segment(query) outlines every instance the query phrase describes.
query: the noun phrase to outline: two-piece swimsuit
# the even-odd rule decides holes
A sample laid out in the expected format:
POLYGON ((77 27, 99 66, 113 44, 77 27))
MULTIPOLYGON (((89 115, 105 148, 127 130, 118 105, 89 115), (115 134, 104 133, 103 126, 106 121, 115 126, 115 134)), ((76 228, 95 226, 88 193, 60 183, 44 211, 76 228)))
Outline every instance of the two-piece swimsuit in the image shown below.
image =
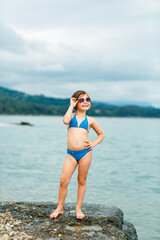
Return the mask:
MULTIPOLYGON (((71 127, 83 128, 87 130, 89 133, 88 128, 88 124, 89 126, 87 116, 85 118, 78 127, 78 122, 76 118, 76 113, 72 119, 71 119, 68 129, 71 127)), ((90 151, 93 149, 91 149, 89 150, 85 148, 81 150, 76 151, 72 150, 71 150, 67 148, 67 153, 71 155, 73 157, 74 157, 77 162, 90 151)))

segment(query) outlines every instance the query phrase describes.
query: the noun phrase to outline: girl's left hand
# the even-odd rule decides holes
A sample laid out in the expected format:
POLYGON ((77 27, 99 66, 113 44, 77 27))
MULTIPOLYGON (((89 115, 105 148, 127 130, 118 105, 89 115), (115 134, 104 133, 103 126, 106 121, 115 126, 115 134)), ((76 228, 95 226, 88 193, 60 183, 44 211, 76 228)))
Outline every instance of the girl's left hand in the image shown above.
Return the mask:
POLYGON ((86 140, 84 141, 85 143, 84 147, 89 150, 95 147, 96 145, 95 141, 88 142, 90 141, 86 140))

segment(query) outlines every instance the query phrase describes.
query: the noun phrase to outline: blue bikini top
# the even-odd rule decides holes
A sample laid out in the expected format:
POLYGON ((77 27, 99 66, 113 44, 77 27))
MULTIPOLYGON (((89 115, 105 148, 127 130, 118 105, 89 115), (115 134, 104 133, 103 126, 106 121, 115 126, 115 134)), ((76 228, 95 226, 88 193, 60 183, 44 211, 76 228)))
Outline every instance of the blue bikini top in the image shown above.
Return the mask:
POLYGON ((70 127, 84 128, 85 129, 89 132, 88 129, 88 120, 86 115, 85 119, 80 123, 79 127, 78 126, 78 122, 76 118, 76 113, 71 120, 68 128, 69 130, 70 127))

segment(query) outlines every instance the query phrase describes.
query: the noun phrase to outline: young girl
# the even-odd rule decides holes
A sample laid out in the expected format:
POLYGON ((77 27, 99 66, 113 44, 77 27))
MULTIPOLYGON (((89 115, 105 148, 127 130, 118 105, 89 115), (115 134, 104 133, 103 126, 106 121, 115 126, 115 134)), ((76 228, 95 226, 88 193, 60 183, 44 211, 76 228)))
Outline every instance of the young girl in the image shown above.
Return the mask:
POLYGON ((58 205, 56 209, 50 216, 50 218, 56 218, 59 214, 63 214, 63 207, 67 193, 67 187, 74 172, 78 164, 78 191, 77 196, 76 215, 77 219, 82 219, 86 216, 82 213, 81 208, 85 193, 86 189, 86 183, 87 175, 92 159, 92 148, 93 148, 104 139, 104 134, 102 130, 95 119, 86 115, 86 111, 91 108, 91 100, 86 92, 80 90, 75 92, 72 96, 70 100, 70 105, 66 113, 63 118, 64 124, 68 125, 67 157, 64 164, 61 177, 58 198, 58 205), (90 142, 88 138, 88 133, 90 128, 94 129, 98 136, 95 140, 90 142), (77 113, 72 113, 74 108, 77 113))

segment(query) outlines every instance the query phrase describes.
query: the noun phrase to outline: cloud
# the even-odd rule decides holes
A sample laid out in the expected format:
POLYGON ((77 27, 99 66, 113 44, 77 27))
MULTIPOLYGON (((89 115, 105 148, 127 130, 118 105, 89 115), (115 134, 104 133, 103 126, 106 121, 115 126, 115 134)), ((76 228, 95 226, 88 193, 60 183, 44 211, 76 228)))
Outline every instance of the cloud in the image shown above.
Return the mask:
POLYGON ((15 53, 20 54, 24 53, 25 49, 25 46, 24 41, 21 36, 18 35, 15 31, 1 23, 0 24, 0 33, 1 31, 0 38, 0 49, 4 51, 7 51, 15 53))
MULTIPOLYGON (((21 72, 28 72, 25 74, 35 74, 39 75, 45 69, 46 74, 50 75, 51 71, 57 78, 57 72, 61 73, 65 72, 70 74, 71 79, 77 79, 77 75, 84 79, 90 77, 94 82, 98 79, 114 80, 116 81, 144 79, 147 80, 152 79, 156 80, 159 76, 159 65, 156 58, 150 55, 153 59, 151 64, 150 59, 146 59, 146 52, 144 55, 142 48, 143 42, 138 48, 138 44, 134 45, 132 39, 128 36, 128 38, 123 37, 117 32, 107 30, 105 33, 102 29, 91 29, 88 33, 86 28, 78 30, 74 29, 54 29, 39 31, 28 31, 12 28, 14 32, 23 39, 24 47, 27 51, 21 56, 7 53, 3 59, 3 60, 7 59, 7 63, 11 65, 11 69, 15 65, 19 66, 21 72), (124 42, 120 39, 124 39, 124 42), (35 44, 37 47, 33 47, 35 44), (127 46, 127 41, 129 42, 127 46), (97 37, 95 34, 96 31, 97 37)), ((126 33, 122 35, 126 35, 126 33)))
POLYGON ((77 88, 77 85, 86 87, 94 93, 94 96, 101 96, 108 101, 107 95, 111 99, 123 98, 127 99, 143 98, 151 102, 157 102, 159 97, 156 89, 146 87, 151 85, 157 86, 160 79, 160 51, 159 40, 160 36, 159 27, 160 16, 159 18, 160 6, 159 1, 140 0, 130 1, 125 0, 119 1, 81 1, 77 2, 72 0, 65 1, 37 0, 33 1, 27 0, 21 2, 17 0, 13 1, 9 0, 3 3, 0 16, 2 23, 0 27, 2 34, 0 53, 0 69, 1 85, 16 87, 20 90, 37 93, 43 91, 49 94, 53 85, 57 89, 56 94, 60 96, 70 94, 72 90, 77 88), (94 89, 97 89, 100 84, 102 93, 97 95, 94 89), (111 90, 106 96, 106 88, 111 90))

